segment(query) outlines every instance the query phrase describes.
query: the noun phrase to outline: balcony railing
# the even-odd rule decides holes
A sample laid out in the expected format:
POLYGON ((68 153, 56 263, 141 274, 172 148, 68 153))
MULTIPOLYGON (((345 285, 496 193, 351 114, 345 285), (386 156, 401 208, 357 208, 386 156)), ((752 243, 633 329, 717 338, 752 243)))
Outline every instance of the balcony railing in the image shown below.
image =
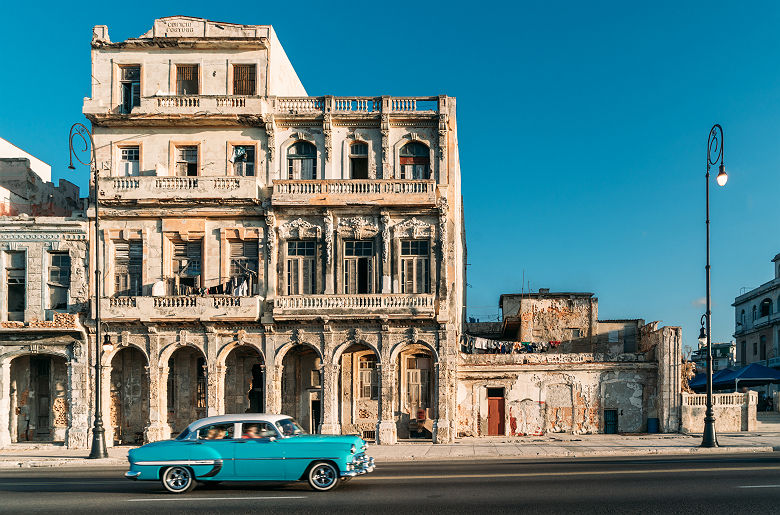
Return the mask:
POLYGON ((162 177, 148 176, 141 177, 103 177, 99 179, 101 201, 120 200, 143 200, 153 198, 211 199, 232 199, 237 200, 258 198, 258 186, 256 177, 221 177, 205 176, 189 177, 167 176, 162 177))
POLYGON ((399 294, 360 294, 356 295, 325 295, 279 296, 274 299, 274 318, 287 318, 314 317, 326 315, 332 318, 362 316, 385 316, 409 318, 420 317, 425 319, 435 315, 435 296, 428 294, 413 295, 399 294))
POLYGON ((321 97, 271 97, 272 110, 276 114, 315 114, 329 112, 336 114, 361 113, 375 113, 384 112, 388 113, 423 114, 435 114, 443 110, 438 97, 346 97, 325 96, 321 97))
POLYGON ((149 296, 135 297, 119 297, 101 298, 101 318, 105 320, 138 320, 143 321, 166 320, 257 320, 260 315, 260 307, 261 297, 256 296, 248 297, 226 296, 171 296, 153 297, 149 296))
POLYGON ((365 204, 374 205, 434 205, 436 201, 435 182, 423 180, 273 180, 272 203, 276 205, 300 205, 304 204, 327 205, 365 204))

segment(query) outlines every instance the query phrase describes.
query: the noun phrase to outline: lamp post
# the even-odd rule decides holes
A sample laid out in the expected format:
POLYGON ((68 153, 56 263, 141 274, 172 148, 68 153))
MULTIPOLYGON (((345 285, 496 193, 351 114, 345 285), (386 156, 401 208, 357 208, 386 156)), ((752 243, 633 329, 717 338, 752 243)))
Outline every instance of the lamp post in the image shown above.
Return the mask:
POLYGON ((106 446, 104 429, 101 411, 101 367, 102 347, 110 344, 103 343, 99 301, 101 280, 99 240, 98 172, 95 147, 93 137, 87 127, 80 123, 74 123, 70 129, 69 138, 70 163, 68 169, 75 170, 73 159, 74 155, 78 162, 89 167, 92 173, 92 187, 90 193, 95 209, 95 230, 94 253, 90 261, 94 264, 94 273, 95 337, 95 350, 96 354, 95 365, 95 409, 92 444, 89 459, 104 458, 108 456, 106 446), (84 146, 82 152, 89 152, 89 161, 85 163, 74 149, 74 139, 80 139, 84 146))
POLYGON ((701 447, 711 448, 718 446, 715 432, 712 393, 712 377, 713 373, 712 356, 711 325, 711 293, 710 264, 710 228, 709 205, 709 189, 710 167, 719 164, 718 173, 716 181, 719 186, 724 186, 728 179, 723 162, 723 134, 722 127, 718 124, 714 124, 709 132, 707 148, 707 161, 705 178, 706 194, 706 265, 705 269, 706 275, 706 311, 703 317, 704 327, 707 349, 706 360, 707 367, 706 406, 703 435, 701 447))

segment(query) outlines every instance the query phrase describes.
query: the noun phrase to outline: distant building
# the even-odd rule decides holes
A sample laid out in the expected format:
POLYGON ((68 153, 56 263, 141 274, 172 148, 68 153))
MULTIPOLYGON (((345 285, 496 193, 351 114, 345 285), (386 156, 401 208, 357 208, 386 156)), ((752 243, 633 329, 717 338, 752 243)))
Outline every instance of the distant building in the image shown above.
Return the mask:
POLYGON ((4 138, 0 137, 0 158, 10 158, 25 159, 29 160, 32 171, 44 182, 51 182, 51 166, 38 158, 18 147, 4 138))
MULTIPOLYGON (((735 367, 737 362, 736 357, 736 342, 727 342, 723 343, 712 343, 713 355, 713 371, 721 370, 730 367, 735 367)), ((691 359, 695 364, 698 373, 706 372, 706 345, 699 344, 699 348, 691 353, 691 359)))
POLYGON ((769 366, 780 367, 780 253, 772 259, 775 275, 773 279, 737 297, 732 305, 735 307, 735 321, 736 357, 737 363, 741 366, 756 362, 769 366))

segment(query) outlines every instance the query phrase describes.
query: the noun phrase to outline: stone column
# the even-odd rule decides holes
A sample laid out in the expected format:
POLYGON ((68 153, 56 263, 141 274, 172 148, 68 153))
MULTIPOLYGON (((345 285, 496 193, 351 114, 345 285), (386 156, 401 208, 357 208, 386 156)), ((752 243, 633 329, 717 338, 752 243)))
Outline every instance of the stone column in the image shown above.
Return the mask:
POLYGON ((206 367, 207 390, 207 415, 210 416, 221 414, 220 407, 221 403, 219 399, 220 385, 222 378, 217 366, 217 348, 218 340, 216 334, 210 328, 206 334, 206 349, 205 347, 206 360, 205 369, 206 367))
POLYGON ((322 417, 321 434, 341 434, 341 428, 338 422, 338 405, 337 401, 338 379, 340 368, 338 364, 323 364, 322 369, 321 395, 322 401, 322 417))
POLYGON ((0 364, 0 448, 8 447, 11 443, 11 438, 9 429, 10 419, 10 414, 11 396, 10 392, 11 380, 10 375, 11 359, 0 364))
POLYGON ((434 397, 435 413, 433 437, 434 443, 449 443, 454 441, 455 426, 454 419, 456 411, 456 390, 455 386, 456 376, 457 354, 455 350, 455 330, 439 330, 439 359, 436 365, 434 377, 434 397))
POLYGON ((150 398, 149 411, 150 423, 146 431, 146 437, 148 441, 156 441, 168 439, 171 435, 171 429, 167 422, 168 409, 167 402, 168 390, 167 392, 169 370, 167 364, 158 366, 150 366, 149 373, 149 388, 150 398))
POLYGON ((111 414, 112 412, 111 407, 112 403, 111 392, 111 377, 112 365, 102 366, 100 368, 101 380, 101 402, 102 406, 100 408, 104 426, 106 446, 111 448, 114 444, 114 420, 111 414))
MULTIPOLYGON (((89 430, 88 419, 90 400, 88 396, 90 391, 86 386, 87 375, 86 362, 78 361, 74 356, 68 362, 69 400, 69 425, 66 435, 66 444, 68 448, 81 449, 87 448, 89 444, 88 437, 89 430)), ((80 345, 79 341, 73 343, 74 347, 80 345)))
POLYGON ((264 404, 266 413, 280 413, 281 409, 281 375, 282 367, 276 365, 275 357, 276 353, 275 342, 276 337, 272 332, 272 326, 265 326, 264 337, 265 373, 265 397, 264 404))
POLYGON ((266 299, 270 301, 277 295, 277 254, 275 217, 273 213, 266 213, 266 259, 268 270, 266 281, 267 286, 266 291, 266 299))
POLYGON ((377 426, 377 443, 381 445, 391 445, 397 443, 397 427, 393 413, 393 403, 396 389, 394 384, 396 375, 395 373, 396 367, 391 363, 376 363, 379 369, 380 381, 379 410, 379 420, 377 426))

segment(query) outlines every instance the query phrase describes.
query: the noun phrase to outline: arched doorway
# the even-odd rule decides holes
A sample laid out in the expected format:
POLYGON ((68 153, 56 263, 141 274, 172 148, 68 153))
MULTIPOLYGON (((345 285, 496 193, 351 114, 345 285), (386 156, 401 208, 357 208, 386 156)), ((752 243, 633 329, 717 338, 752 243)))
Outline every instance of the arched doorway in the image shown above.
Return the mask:
POLYGON ((207 371, 205 358, 199 350, 192 347, 182 347, 173 352, 168 361, 167 405, 168 409, 168 416, 167 420, 173 435, 180 433, 193 421, 207 416, 207 371))
POLYGON ((110 393, 111 406, 110 423, 114 429, 114 445, 138 444, 143 442, 145 438, 144 432, 149 420, 149 377, 146 369, 147 361, 143 352, 136 347, 126 347, 119 350, 114 356, 111 362, 111 370, 110 393))
POLYGON ((397 379, 399 387, 397 400, 400 414, 398 421, 397 432, 399 438, 413 438, 432 439, 434 412, 434 366, 435 360, 431 350, 421 344, 411 344, 404 348, 398 355, 396 366, 398 373, 397 379))
POLYGON ((261 354, 255 349, 249 346, 242 345, 232 349, 226 358, 225 363, 224 410, 226 414, 241 413, 260 413, 265 410, 264 393, 264 364, 261 354))
POLYGON ((312 433, 319 433, 322 416, 321 365, 320 355, 312 348, 306 345, 296 345, 287 352, 282 361, 282 382, 281 386, 282 402, 282 413, 294 417, 304 429, 312 433))
POLYGON ((23 355, 12 360, 10 370, 10 430, 12 442, 27 442, 31 441, 50 442, 64 441, 68 424, 67 381, 67 363, 65 357, 45 355, 23 355))
POLYGON ((379 404, 380 382, 377 364, 378 360, 377 356, 371 348, 364 344, 352 344, 345 349, 338 359, 340 367, 338 409, 341 430, 343 434, 360 434, 364 439, 375 440, 376 436, 376 429, 379 417, 379 404))

